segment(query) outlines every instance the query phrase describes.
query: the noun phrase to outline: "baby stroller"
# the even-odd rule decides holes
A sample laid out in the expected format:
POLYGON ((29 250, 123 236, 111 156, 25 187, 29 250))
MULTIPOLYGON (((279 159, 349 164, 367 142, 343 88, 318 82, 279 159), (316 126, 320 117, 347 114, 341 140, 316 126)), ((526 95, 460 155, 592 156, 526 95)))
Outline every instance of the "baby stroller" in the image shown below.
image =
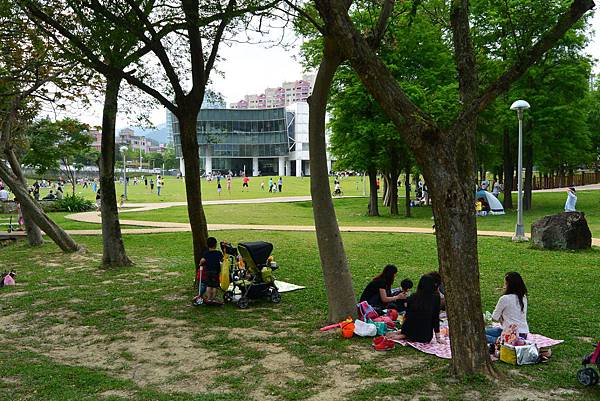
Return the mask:
POLYGON ((225 247, 221 246, 228 260, 227 264, 230 274, 230 278, 233 288, 224 292, 224 302, 236 302, 239 308, 244 309, 248 307, 250 299, 268 298, 274 303, 279 303, 281 300, 281 296, 275 283, 272 272, 278 268, 271 255, 273 248, 271 243, 259 241, 259 242, 238 243, 237 251, 229 244, 225 247))
POLYGON ((580 383, 585 386, 593 386, 599 383, 599 375, 593 367, 589 367, 586 365, 596 365, 597 370, 600 370, 600 343, 598 343, 595 348, 594 352, 585 356, 582 361, 584 367, 580 369, 577 373, 577 378, 580 383))

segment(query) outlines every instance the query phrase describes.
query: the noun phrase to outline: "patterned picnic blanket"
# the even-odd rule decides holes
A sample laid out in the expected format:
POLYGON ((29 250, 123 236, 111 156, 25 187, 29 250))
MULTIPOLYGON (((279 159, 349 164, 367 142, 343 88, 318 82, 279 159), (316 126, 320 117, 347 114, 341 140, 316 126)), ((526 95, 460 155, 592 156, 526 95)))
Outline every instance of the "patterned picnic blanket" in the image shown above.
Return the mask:
MULTIPOLYGON (((439 344, 435 342, 427 343, 421 343, 402 340, 394 340, 395 342, 404 346, 410 346, 424 353, 433 355, 445 359, 451 359, 451 353, 450 340, 448 336, 442 336, 445 342, 444 344, 439 344)), ((538 348, 554 346, 563 342, 563 340, 555 340, 539 334, 534 334, 530 333, 527 339, 536 343, 538 348)))

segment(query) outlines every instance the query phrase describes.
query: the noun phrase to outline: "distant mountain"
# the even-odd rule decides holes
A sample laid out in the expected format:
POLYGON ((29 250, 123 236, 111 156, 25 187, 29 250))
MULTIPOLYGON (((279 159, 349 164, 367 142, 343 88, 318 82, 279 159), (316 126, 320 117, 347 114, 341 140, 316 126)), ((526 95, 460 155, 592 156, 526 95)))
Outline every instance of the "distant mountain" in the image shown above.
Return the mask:
POLYGON ((165 123, 157 125, 155 129, 150 129, 138 127, 132 127, 136 134, 137 135, 144 136, 160 143, 166 144, 168 136, 168 131, 165 123))

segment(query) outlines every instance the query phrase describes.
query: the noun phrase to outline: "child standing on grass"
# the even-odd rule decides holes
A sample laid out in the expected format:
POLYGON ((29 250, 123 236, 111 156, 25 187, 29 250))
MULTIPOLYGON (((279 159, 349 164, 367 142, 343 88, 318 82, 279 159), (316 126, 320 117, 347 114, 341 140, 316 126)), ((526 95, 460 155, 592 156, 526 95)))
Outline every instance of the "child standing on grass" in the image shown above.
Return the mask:
POLYGON ((223 259, 221 251, 217 250, 217 240, 213 237, 209 237, 207 240, 208 251, 203 254, 200 264, 203 268, 202 282, 206 284, 206 294, 205 298, 210 301, 214 301, 220 282, 221 263, 223 259))

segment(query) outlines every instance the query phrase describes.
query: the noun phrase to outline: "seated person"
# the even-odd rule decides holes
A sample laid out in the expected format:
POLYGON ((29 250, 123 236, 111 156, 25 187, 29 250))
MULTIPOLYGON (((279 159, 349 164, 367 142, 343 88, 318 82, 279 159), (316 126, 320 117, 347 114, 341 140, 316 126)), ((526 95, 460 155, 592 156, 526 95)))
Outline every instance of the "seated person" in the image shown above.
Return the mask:
POLYGON ((0 190, 0 201, 3 202, 8 202, 9 198, 9 194, 5 187, 1 187, 0 190))
POLYGON ((360 302, 366 301, 374 308, 379 310, 386 309, 390 309, 403 310, 401 305, 396 304, 397 301, 406 299, 407 295, 404 293, 400 293, 397 295, 392 295, 391 290, 397 271, 397 266, 389 264, 384 267, 383 271, 368 284, 361 295, 360 302))
POLYGON ((437 271, 433 271, 427 274, 427 275, 432 277, 434 279, 436 286, 436 290, 440 298, 440 306, 441 310, 445 310, 446 306, 445 295, 445 290, 440 273, 437 271))
MULTIPOLYGON (((217 240, 213 237, 209 237, 207 240, 207 245, 209 249, 203 254, 200 264, 203 268, 202 279, 202 285, 206 290, 206 299, 211 301, 215 300, 217 289, 220 285, 220 281, 221 263, 223 259, 223 254, 217 248, 217 240)), ((202 287, 199 293, 203 293, 202 287)))
POLYGON ((56 196, 54 194, 52 190, 51 191, 50 189, 49 194, 42 198, 42 200, 56 200, 56 196))
POLYGON ((430 275, 425 275, 420 278, 416 293, 412 295, 408 298, 408 308, 405 315, 404 322, 401 328, 401 334, 393 336, 398 339, 406 339, 410 341, 427 343, 431 341, 435 331, 435 336, 438 343, 444 343, 440 336, 440 322, 439 318, 440 308, 440 299, 436 289, 435 281, 430 275))
MULTIPOLYGON (((413 281, 407 278, 402 280, 400 285, 401 287, 401 291, 400 293, 404 294, 407 299, 410 295, 410 291, 413 287, 414 286, 413 281)), ((396 301, 396 305, 398 306, 397 310, 400 312, 406 311, 408 305, 406 299, 402 300, 396 301)))
POLYGON ((58 200, 62 200, 64 198, 64 194, 62 186, 59 185, 57 188, 56 193, 56 199, 58 200))
POLYGON ((516 272, 510 272, 505 275, 505 289, 504 294, 499 299, 492 315, 492 319, 501 323, 501 327, 490 327, 486 328, 486 336, 488 344, 493 344, 502 333, 503 330, 507 329, 513 324, 517 326, 517 332, 520 337, 526 339, 528 335, 529 331, 527 320, 527 289, 523 280, 520 274, 516 272))

